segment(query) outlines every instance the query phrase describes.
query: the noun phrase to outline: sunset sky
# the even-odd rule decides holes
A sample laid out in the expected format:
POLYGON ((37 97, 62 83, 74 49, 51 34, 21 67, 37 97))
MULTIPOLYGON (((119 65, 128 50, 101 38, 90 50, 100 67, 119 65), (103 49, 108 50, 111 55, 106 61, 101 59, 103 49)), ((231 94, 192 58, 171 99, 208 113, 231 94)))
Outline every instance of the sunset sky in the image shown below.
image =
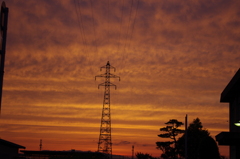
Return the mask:
MULTIPOLYGON (((228 131, 228 103, 220 103, 220 94, 239 68, 240 64, 240 0, 136 0, 10 0, 5 0, 9 13, 7 42, 1 116, 0 121, 0 138, 25 146, 27 150, 39 150, 39 140, 43 141, 43 150, 68 150, 73 149, 87 151, 96 151, 99 134, 104 88, 98 89, 98 85, 105 80, 100 78, 95 81, 95 76, 104 73, 100 71, 100 67, 106 65, 107 61, 117 69, 112 73, 121 77, 121 81, 114 80, 110 81, 117 85, 117 90, 111 89, 111 107, 113 154, 131 155, 131 147, 135 145, 135 152, 147 153, 160 157, 161 151, 157 149, 155 142, 163 140, 156 135, 162 133, 158 130, 170 119, 176 119, 183 122, 187 113, 189 118, 189 123, 198 117, 214 139, 216 135, 222 131, 228 131)), ((228 147, 220 146, 221 155, 228 155, 228 147)))

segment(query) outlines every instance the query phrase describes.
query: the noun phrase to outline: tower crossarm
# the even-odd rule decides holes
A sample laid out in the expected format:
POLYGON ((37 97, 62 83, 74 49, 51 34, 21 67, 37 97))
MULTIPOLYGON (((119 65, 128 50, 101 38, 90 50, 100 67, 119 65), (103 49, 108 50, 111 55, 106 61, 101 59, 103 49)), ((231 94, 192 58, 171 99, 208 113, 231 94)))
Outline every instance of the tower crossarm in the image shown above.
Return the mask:
POLYGON ((103 87, 110 86, 114 86, 116 90, 117 86, 116 85, 110 82, 105 82, 103 83, 102 83, 98 85, 98 90, 100 87, 101 86, 105 86, 103 87))
POLYGON ((103 74, 102 74, 95 76, 95 81, 97 77, 111 78, 118 78, 120 82, 120 77, 116 75, 109 73, 105 73, 103 74))

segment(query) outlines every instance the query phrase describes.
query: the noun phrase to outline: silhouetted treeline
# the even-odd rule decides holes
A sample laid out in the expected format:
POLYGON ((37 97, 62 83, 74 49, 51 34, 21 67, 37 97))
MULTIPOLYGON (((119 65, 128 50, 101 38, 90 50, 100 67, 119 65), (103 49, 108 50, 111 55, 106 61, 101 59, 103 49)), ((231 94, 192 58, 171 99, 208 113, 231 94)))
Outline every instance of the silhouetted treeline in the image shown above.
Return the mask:
MULTIPOLYGON (((204 129, 201 122, 199 118, 195 118, 191 124, 187 127, 187 150, 188 154, 187 154, 189 159, 221 159, 218 147, 215 141, 210 135, 210 134, 207 129, 204 129)), ((163 131, 164 133, 157 135, 162 138, 167 138, 171 141, 161 142, 156 142, 157 148, 161 150, 163 152, 160 157, 162 159, 184 159, 185 157, 185 131, 178 128, 184 124, 175 119, 172 119, 167 122, 165 127, 159 129, 161 130, 159 131, 163 131), (181 134, 184 133, 181 137, 177 139, 176 137, 180 134, 181 134)))

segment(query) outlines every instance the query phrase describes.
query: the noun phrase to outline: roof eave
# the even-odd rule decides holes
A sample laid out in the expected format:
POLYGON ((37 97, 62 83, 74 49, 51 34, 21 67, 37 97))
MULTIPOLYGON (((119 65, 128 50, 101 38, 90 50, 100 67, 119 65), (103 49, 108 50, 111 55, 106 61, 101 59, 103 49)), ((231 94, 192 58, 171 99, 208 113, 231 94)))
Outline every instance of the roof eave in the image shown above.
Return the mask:
POLYGON ((225 88, 221 94, 220 101, 220 102, 227 103, 231 102, 232 98, 233 100, 234 95, 238 93, 239 91, 240 93, 240 69, 238 69, 238 70, 231 80, 225 88))

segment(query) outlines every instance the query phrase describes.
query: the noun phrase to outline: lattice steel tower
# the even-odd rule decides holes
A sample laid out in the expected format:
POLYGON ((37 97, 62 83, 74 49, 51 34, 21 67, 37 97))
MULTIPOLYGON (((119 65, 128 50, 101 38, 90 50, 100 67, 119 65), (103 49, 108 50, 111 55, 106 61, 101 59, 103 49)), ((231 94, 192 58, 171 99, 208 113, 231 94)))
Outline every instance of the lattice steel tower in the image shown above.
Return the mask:
POLYGON ((120 82, 120 77, 112 74, 111 75, 110 70, 113 69, 114 71, 114 73, 116 69, 112 66, 110 65, 109 60, 106 65, 101 67, 100 70, 101 71, 103 70, 101 69, 106 69, 106 72, 103 74, 95 76, 95 81, 97 77, 103 77, 105 78, 105 82, 98 85, 98 89, 100 86, 104 86, 105 87, 103 104, 102 115, 100 128, 100 132, 98 146, 98 152, 101 152, 107 154, 109 158, 112 158, 112 150, 111 131, 111 122, 110 103, 110 87, 113 86, 114 86, 116 90, 116 85, 110 82, 110 78, 118 78, 120 82))

